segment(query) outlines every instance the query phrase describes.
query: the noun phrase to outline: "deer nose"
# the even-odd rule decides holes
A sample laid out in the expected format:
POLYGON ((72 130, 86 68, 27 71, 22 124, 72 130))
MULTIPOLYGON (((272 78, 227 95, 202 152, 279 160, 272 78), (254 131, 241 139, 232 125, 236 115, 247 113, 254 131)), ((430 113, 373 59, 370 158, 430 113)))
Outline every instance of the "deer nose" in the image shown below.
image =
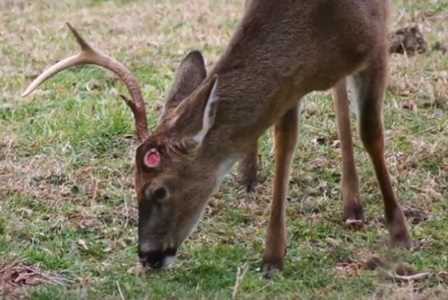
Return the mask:
POLYGON ((140 262, 144 268, 149 267, 152 269, 161 269, 166 268, 170 266, 174 263, 177 250, 175 249, 168 249, 164 251, 147 251, 147 252, 139 250, 139 254, 140 262))

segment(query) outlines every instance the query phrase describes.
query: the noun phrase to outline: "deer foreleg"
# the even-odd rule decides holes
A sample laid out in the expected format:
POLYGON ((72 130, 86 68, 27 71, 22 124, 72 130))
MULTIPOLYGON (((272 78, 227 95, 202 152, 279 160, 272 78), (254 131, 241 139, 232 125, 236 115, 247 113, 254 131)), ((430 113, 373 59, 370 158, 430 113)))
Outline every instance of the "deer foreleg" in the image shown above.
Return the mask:
POLYGON ((251 147, 250 151, 245 154, 243 158, 240 162, 239 168, 240 178, 241 184, 245 187, 247 192, 250 193, 254 192, 257 184, 257 177, 258 155, 258 146, 256 141, 255 144, 251 147))
POLYGON ((358 223, 362 222, 363 216, 363 212, 359 197, 359 183, 354 160, 352 136, 351 130, 349 106, 349 101, 347 93, 346 80, 342 79, 334 88, 334 94, 339 138, 341 143, 342 159, 342 184, 341 188, 342 192, 342 197, 344 204, 344 219, 349 223, 353 222, 358 223))
POLYGON ((290 168, 294 152, 298 137, 298 105, 285 114, 275 126, 274 132, 275 148, 275 159, 276 163, 275 176, 273 186, 273 197, 270 220, 267 232, 267 236, 265 250, 263 259, 265 276, 270 277, 274 271, 283 269, 283 260, 286 253, 287 244, 286 215, 286 206, 290 168))

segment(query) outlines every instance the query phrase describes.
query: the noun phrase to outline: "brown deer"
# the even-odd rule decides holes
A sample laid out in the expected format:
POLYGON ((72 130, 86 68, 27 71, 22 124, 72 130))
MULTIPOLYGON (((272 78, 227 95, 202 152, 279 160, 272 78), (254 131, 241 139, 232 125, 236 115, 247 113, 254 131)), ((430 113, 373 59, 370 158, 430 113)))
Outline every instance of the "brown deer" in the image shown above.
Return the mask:
POLYGON ((359 200, 358 181, 354 163, 348 106, 347 85, 353 88, 359 112, 359 123, 361 139, 372 161, 384 200, 386 223, 393 245, 409 247, 411 243, 404 216, 394 194, 384 158, 383 115, 383 100, 387 70, 387 17, 389 9, 387 0, 277 0, 252 0, 249 5, 241 22, 225 52, 207 76, 202 54, 196 51, 187 55, 178 68, 175 81, 167 97, 158 127, 150 134, 148 130, 144 101, 137 80, 125 66, 88 45, 73 28, 69 26, 82 49, 81 53, 63 60, 50 68, 38 77, 23 94, 27 95, 48 78, 69 67, 82 64, 95 64, 111 70, 126 84, 132 99, 124 98, 134 114, 137 135, 141 144, 136 151, 135 187, 139 205, 139 255, 142 265, 154 268, 166 267, 174 259, 177 249, 193 230, 199 219, 209 197, 237 161, 245 157, 248 177, 253 176, 254 155, 258 137, 270 127, 274 125, 276 171, 274 180, 272 208, 263 259, 266 275, 282 268, 287 246, 287 238, 285 213, 289 171, 298 135, 298 124, 300 99, 310 92, 324 90, 334 87, 338 124, 343 156, 342 194, 344 201, 344 215, 349 222, 362 220, 362 208, 359 200))

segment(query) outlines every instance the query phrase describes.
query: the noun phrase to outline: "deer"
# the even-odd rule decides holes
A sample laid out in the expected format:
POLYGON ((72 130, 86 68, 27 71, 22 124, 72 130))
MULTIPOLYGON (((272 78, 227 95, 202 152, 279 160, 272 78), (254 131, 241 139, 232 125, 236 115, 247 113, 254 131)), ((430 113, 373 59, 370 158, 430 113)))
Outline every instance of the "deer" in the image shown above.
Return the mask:
POLYGON ((247 8, 227 47, 208 73, 203 56, 197 49, 187 54, 176 70, 174 82, 167 94, 157 127, 149 133, 145 104, 138 80, 126 66, 91 46, 69 23, 68 26, 81 48, 80 53, 62 60, 46 70, 31 83, 23 95, 27 96, 47 79, 64 70, 77 65, 92 64, 112 71, 127 87, 131 98, 122 96, 133 113, 138 143, 135 155, 135 189, 138 206, 138 254, 141 265, 150 270, 167 268, 173 264, 178 250, 197 225, 210 197, 219 187, 224 177, 238 161, 242 161, 243 178, 254 178, 256 171, 257 139, 270 128, 274 127, 275 171, 271 209, 262 261, 264 274, 268 277, 283 269, 287 248, 286 210, 289 178, 292 161, 298 139, 299 111, 304 96, 314 91, 333 90, 342 155, 342 175, 341 186, 344 205, 344 219, 348 222, 363 222, 363 211, 359 193, 359 181, 354 160, 349 107, 350 100, 357 104, 360 137, 374 168, 384 204, 385 224, 389 232, 391 246, 409 248, 411 241, 406 220, 394 191, 384 155, 383 103, 388 71, 388 47, 387 34, 390 9, 388 0, 319 0, 315 1, 295 0, 252 0, 247 3, 247 8), (348 89, 353 90, 353 99, 349 99, 348 89))

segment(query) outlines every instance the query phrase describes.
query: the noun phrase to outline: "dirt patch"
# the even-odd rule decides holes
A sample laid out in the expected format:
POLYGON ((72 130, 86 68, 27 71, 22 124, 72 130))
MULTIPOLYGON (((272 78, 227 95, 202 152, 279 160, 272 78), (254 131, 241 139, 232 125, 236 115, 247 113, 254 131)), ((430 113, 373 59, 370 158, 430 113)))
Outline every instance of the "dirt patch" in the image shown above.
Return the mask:
POLYGON ((403 212, 405 215, 408 221, 409 222, 414 225, 416 225, 428 220, 429 216, 426 212, 418 208, 410 207, 406 207, 403 212))
POLYGON ((48 274, 36 267, 26 265, 16 261, 12 262, 13 263, 0 264, 0 298, 4 297, 7 299, 21 299, 25 297, 26 291, 27 288, 45 284, 60 285, 64 285, 64 278, 54 275, 48 274))
POLYGON ((416 54, 420 54, 425 53, 428 49, 428 45, 425 39, 423 34, 418 26, 412 26, 399 29, 391 34, 390 38, 391 42, 390 49, 390 53, 406 54, 412 56, 416 54))

